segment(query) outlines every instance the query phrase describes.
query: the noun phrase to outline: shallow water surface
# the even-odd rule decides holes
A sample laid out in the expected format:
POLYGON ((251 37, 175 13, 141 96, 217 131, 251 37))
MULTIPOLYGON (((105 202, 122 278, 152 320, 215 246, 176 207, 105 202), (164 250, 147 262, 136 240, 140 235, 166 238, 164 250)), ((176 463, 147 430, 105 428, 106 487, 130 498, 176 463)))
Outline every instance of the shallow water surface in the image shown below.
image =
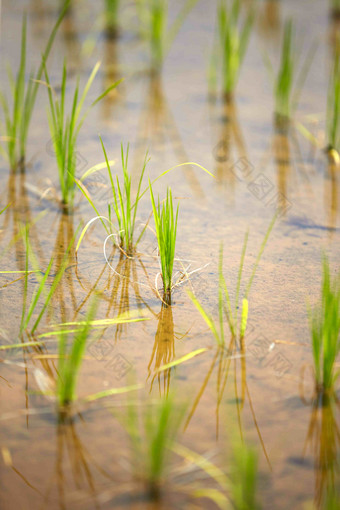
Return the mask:
MULTIPOLYGON (((200 269, 174 290, 171 308, 164 306, 153 289, 158 269, 155 235, 148 229, 135 258, 129 260, 107 243, 108 267, 102 252, 106 234, 99 221, 88 231, 76 258, 74 251, 53 300, 53 312, 47 312, 38 333, 49 332, 50 324, 84 319, 92 294, 99 290, 98 318, 111 318, 125 312, 146 317, 148 321, 112 326, 92 335, 80 373, 78 389, 79 403, 63 421, 57 416, 55 402, 40 391, 57 378, 57 340, 49 338, 43 345, 0 351, 0 451, 0 509, 217 508, 212 501, 192 497, 193 486, 214 487, 207 474, 175 455, 160 500, 152 502, 141 482, 134 480, 129 443, 120 418, 125 412, 127 397, 123 394, 84 404, 82 397, 133 383, 142 385, 131 397, 136 400, 165 398, 171 388, 189 403, 179 443, 204 456, 228 471, 228 444, 238 431, 259 451, 259 497, 265 509, 307 508, 313 501, 318 504, 339 464, 339 411, 337 405, 314 402, 306 300, 314 304, 319 296, 322 250, 326 251, 334 268, 340 249, 339 170, 330 165, 322 149, 328 74, 336 26, 323 1, 258 1, 258 14, 233 104, 208 96, 206 73, 213 37, 215 18, 215 3, 201 0, 186 19, 166 59, 161 76, 156 78, 147 72, 147 52, 138 36, 130 5, 121 5, 122 28, 117 40, 106 38, 100 14, 102 3, 83 1, 75 4, 61 28, 48 63, 52 82, 58 86, 64 54, 71 74, 70 93, 78 72, 83 83, 98 59, 103 63, 88 100, 94 99, 111 82, 123 76, 126 80, 93 110, 82 128, 78 146, 77 176, 104 159, 97 134, 101 133, 110 158, 116 160, 114 168, 120 172, 120 143, 130 142, 130 164, 136 180, 147 148, 151 157, 146 173, 152 180, 165 170, 185 161, 197 162, 216 175, 214 179, 193 165, 173 170, 155 184, 155 192, 164 197, 167 184, 180 201, 176 270, 200 269), (249 321, 243 356, 229 357, 235 346, 227 337, 227 349, 221 351, 187 294, 192 289, 206 310, 217 318, 218 260, 221 241, 224 249, 224 273, 233 298, 244 235, 249 227, 249 242, 244 269, 246 282, 251 273, 261 242, 276 211, 279 215, 269 239, 249 297, 249 321), (315 37, 319 45, 301 97, 295 120, 288 132, 274 128, 271 83, 261 56, 265 47, 274 62, 280 54, 280 29, 288 16, 295 18, 303 60, 315 37), (160 371, 160 367, 203 347, 206 351, 177 366, 160 371), (303 136, 303 125, 320 142, 317 148, 303 136)), ((89 204, 77 193, 74 213, 62 215, 54 198, 58 191, 58 176, 46 118, 47 95, 42 86, 29 135, 27 166, 25 173, 11 174, 5 161, 0 162, 0 209, 9 202, 11 206, 0 218, 0 250, 8 250, 0 260, 1 271, 24 271, 25 253, 21 242, 13 243, 23 223, 36 221, 30 228, 31 243, 42 269, 54 255, 49 285, 78 226, 94 216, 89 204)), ((3 0, 1 15, 1 82, 6 89, 6 60, 17 64, 20 52, 21 13, 28 11, 29 61, 38 64, 42 46, 57 15, 56 1, 3 0)), ((18 338, 24 295, 24 279, 16 274, 0 274, 0 344, 31 341, 31 337, 18 338)), ((109 181, 105 170, 88 181, 89 190, 104 215, 109 194, 109 181)), ((152 210, 148 198, 141 201, 137 222, 141 230, 152 210)), ((37 281, 33 273, 28 279, 28 292, 31 297, 37 281)), ((182 2, 174 1, 169 11, 176 13, 182 2)))

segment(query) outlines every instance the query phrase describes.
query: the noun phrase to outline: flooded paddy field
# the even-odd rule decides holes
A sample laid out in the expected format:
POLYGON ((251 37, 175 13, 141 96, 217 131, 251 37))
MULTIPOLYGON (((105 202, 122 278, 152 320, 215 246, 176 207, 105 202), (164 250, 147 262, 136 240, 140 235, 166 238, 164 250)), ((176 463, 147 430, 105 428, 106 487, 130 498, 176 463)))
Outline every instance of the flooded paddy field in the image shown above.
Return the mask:
MULTIPOLYGON (((323 258, 326 254, 333 279, 338 274, 340 246, 339 193, 340 166, 339 145, 328 140, 330 82, 336 59, 340 16, 324 0, 266 0, 234 2, 240 10, 235 26, 241 30, 249 20, 249 37, 233 92, 223 91, 212 68, 222 22, 217 13, 218 1, 169 1, 168 26, 173 28, 160 61, 147 24, 152 2, 120 1, 114 26, 110 25, 109 2, 72 0, 59 24, 44 70, 37 76, 46 44, 61 11, 61 3, 45 0, 3 0, 1 7, 1 90, 12 103, 6 63, 11 65, 15 77, 20 65, 23 16, 27 13, 27 48, 25 82, 39 85, 27 137, 24 157, 12 164, 8 157, 8 141, 21 135, 6 132, 6 110, 2 106, 0 180, 0 302, 0 509, 168 509, 172 508, 301 509, 338 508, 340 420, 336 377, 329 388, 318 382, 308 310, 318 305, 324 273, 323 258), (63 61, 67 67, 64 108, 71 115, 78 76, 80 97, 97 61, 102 62, 85 98, 79 120, 87 112, 68 163, 64 163, 64 181, 73 173, 68 204, 63 198, 57 157, 59 136, 53 136, 48 120, 51 102, 63 96, 63 61), (288 19, 293 21, 292 51, 299 101, 286 115, 277 115, 272 72, 277 76, 288 19), (171 187, 174 210, 179 205, 172 285, 167 293, 156 233, 157 211, 165 211, 167 188, 171 187), (131 179, 132 198, 128 212, 136 210, 134 241, 141 237, 136 248, 128 249, 125 226, 118 223, 111 181, 123 183, 121 143, 131 179), (136 209, 139 179, 146 158, 146 165, 136 209), (100 137, 107 153, 112 176, 107 169, 100 137), (157 204, 153 211, 148 178, 157 204), (245 233, 249 232, 247 249, 243 252, 245 233), (101 98, 105 90, 125 78, 101 98)), ((328 330, 324 326, 323 342, 340 324, 336 317, 328 330)), ((339 337, 332 372, 339 371, 339 337)))

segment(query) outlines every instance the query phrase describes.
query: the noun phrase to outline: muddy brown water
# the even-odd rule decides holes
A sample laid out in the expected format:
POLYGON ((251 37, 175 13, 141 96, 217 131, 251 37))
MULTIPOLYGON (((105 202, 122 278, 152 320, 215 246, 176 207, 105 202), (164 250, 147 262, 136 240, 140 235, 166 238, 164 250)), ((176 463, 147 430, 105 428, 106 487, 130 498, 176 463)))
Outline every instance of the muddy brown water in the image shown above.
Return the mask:
MULTIPOLYGON (((53 301, 54 319, 47 313, 38 332, 45 332, 52 321, 82 320, 94 288, 101 291, 98 318, 113 317, 128 310, 145 314, 149 321, 108 328, 89 346, 79 379, 79 397, 127 384, 132 375, 143 386, 134 398, 164 398, 170 388, 189 401, 180 443, 211 459, 228 472, 228 443, 239 430, 259 451, 259 497, 265 509, 305 508, 314 501, 318 502, 338 469, 339 413, 335 406, 315 406, 312 401, 313 386, 308 369, 311 362, 306 301, 315 302, 319 293, 321 253, 325 250, 336 268, 340 245, 339 196, 339 170, 330 167, 322 150, 328 72, 336 28, 323 1, 258 1, 258 16, 244 64, 233 106, 208 99, 206 71, 213 34, 215 10, 213 2, 200 1, 185 22, 166 59, 161 78, 152 80, 146 71, 147 53, 135 32, 131 6, 122 6, 123 27, 117 41, 106 40, 100 17, 100 3, 78 1, 60 31, 49 61, 53 83, 58 84, 64 54, 72 74, 79 73, 84 81, 97 59, 103 64, 90 95, 94 99, 104 86, 123 75, 126 79, 117 91, 91 112, 80 135, 78 147, 78 173, 103 160, 97 134, 101 132, 111 159, 119 166, 120 142, 131 144, 130 163, 136 176, 148 147, 151 159, 146 172, 151 178, 182 161, 196 161, 216 174, 215 180, 194 166, 172 171, 154 187, 163 196, 169 183, 180 203, 177 257, 201 269, 174 291, 172 308, 165 309, 150 287, 159 269, 154 259, 155 239, 149 231, 140 246, 141 258, 130 262, 113 252, 111 264, 122 277, 106 266, 103 254, 104 231, 99 223, 86 235, 76 260, 73 256, 53 301), (224 272, 230 288, 234 290, 244 233, 249 228, 249 245, 245 263, 246 282, 266 230, 277 208, 280 214, 263 256, 250 295, 249 328, 245 339, 246 357, 226 363, 226 355, 217 351, 214 340, 185 292, 192 287, 205 308, 216 316, 219 245, 224 244, 224 272), (286 16, 293 16, 298 26, 298 41, 303 55, 315 38, 319 45, 300 101, 295 124, 286 135, 273 127, 271 84, 261 56, 264 47, 276 61, 280 50, 279 31, 286 16), (209 350, 169 371, 157 372, 159 367, 201 347, 209 350), (319 141, 318 149, 302 136, 299 124, 308 128, 319 141)), ((1 352, 0 471, 0 509, 216 508, 211 501, 191 498, 190 488, 214 486, 198 469, 175 475, 184 462, 178 457, 173 458, 161 501, 149 502, 142 484, 134 480, 128 439, 116 415, 127 403, 124 394, 78 407, 66 423, 58 424, 54 403, 39 393, 41 381, 56 377, 56 342, 50 341, 40 347, 1 352)), ((53 275, 78 225, 94 216, 89 206, 77 194, 75 214, 61 215, 52 196, 59 187, 46 119, 46 94, 42 87, 30 131, 26 173, 12 176, 4 160, 0 164, 0 204, 12 203, 0 221, 1 250, 7 248, 25 221, 32 221, 44 210, 44 214, 31 229, 31 242, 43 269, 54 254, 53 275), (51 193, 41 200, 38 193, 52 187, 51 193)), ((3 1, 1 15, 1 83, 6 87, 5 62, 18 63, 21 17, 25 8, 29 16, 29 60, 36 64, 56 13, 54 1, 3 1)), ((23 281, 12 275, 0 275, 0 338, 2 344, 17 342, 23 299, 23 281)), ((1 270, 24 270, 25 255, 19 242, 0 259, 1 270)), ((101 211, 105 214, 108 182, 105 172, 89 184, 101 211)), ((144 223, 151 212, 148 198, 141 202, 138 221, 144 223)), ((29 296, 34 290, 36 279, 29 276, 29 296)), ((171 16, 181 2, 172 2, 171 16)))

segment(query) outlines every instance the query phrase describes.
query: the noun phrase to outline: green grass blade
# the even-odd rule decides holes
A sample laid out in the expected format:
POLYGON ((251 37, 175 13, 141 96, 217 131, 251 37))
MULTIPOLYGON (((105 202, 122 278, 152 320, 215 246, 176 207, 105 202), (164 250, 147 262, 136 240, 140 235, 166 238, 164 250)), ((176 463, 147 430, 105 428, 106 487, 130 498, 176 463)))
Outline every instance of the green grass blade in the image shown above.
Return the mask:
POLYGON ((275 214, 268 228, 264 238, 261 245, 260 249, 255 262, 252 273, 247 286, 245 294, 245 299, 247 299, 254 279, 255 275, 257 269, 264 250, 271 232, 275 224, 277 218, 277 214, 275 214))
MULTIPOLYGON (((242 275, 243 268, 244 264, 245 254, 246 253, 249 231, 247 231, 245 235, 242 251, 239 269, 238 274, 236 291, 235 306, 235 322, 236 324, 237 322, 237 318, 238 312, 237 314, 238 307, 240 290, 242 275)), ((235 324, 235 328, 237 325, 235 324)))
POLYGON ((219 345, 223 345, 223 343, 218 333, 217 329, 213 320, 204 309, 197 299, 195 295, 192 292, 188 291, 188 294, 190 298, 194 304, 204 320, 213 334, 218 344, 219 345))
POLYGON ((23 328, 24 329, 26 329, 37 305, 38 301, 43 290, 51 269, 53 261, 53 257, 51 259, 45 273, 43 277, 40 281, 39 286, 35 295, 31 302, 31 304, 24 323, 23 328))

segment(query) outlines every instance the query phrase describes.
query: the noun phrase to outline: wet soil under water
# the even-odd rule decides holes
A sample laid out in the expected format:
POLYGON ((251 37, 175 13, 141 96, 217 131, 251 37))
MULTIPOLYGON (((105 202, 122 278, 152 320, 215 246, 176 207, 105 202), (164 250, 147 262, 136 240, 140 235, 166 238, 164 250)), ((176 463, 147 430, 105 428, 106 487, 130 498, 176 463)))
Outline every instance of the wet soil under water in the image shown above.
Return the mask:
MULTIPOLYGON (((183 161, 196 161, 217 175, 215 180, 194 166, 172 171, 154 187, 163 196, 169 183, 180 202, 177 256, 193 269, 207 266, 174 291, 172 308, 165 308, 150 287, 159 269, 154 259, 155 239, 149 231, 140 246, 141 259, 127 260, 114 251, 110 263, 123 278, 106 266, 103 254, 104 231, 99 223, 87 234, 77 257, 70 262, 53 303, 55 320, 82 320, 94 289, 102 290, 97 318, 113 317, 124 311, 141 311, 150 321, 108 328, 88 349, 79 380, 79 397, 114 387, 125 386, 131 376, 144 386, 138 396, 158 398, 173 387, 190 401, 181 443, 227 468, 227 443, 238 430, 258 448, 260 457, 259 495, 265 509, 302 508, 307 502, 318 501, 338 464, 339 414, 332 406, 318 406, 312 402, 313 385, 308 368, 311 362, 306 301, 316 302, 320 286, 321 253, 327 251, 334 266, 340 246, 339 195, 339 172, 330 167, 321 149, 329 64, 335 27, 323 2, 297 2, 258 2, 259 15, 240 78, 234 105, 225 105, 219 100, 211 101, 207 95, 206 71, 214 28, 214 3, 200 1, 183 26, 165 62, 161 79, 150 78, 146 70, 148 54, 136 35, 128 8, 121 10, 126 26, 117 41, 106 40, 99 14, 99 3, 79 2, 62 27, 49 62, 53 83, 59 83, 63 56, 67 56, 69 68, 85 79, 98 58, 103 61, 100 75, 90 94, 94 99, 104 86, 121 76, 127 77, 116 93, 104 100, 89 116, 79 139, 78 175, 103 159, 97 133, 102 135, 109 154, 119 170, 120 142, 131 143, 130 164, 137 176, 147 147, 151 157, 147 172, 153 178, 166 169, 183 161), (249 246, 245 262, 245 278, 249 275, 267 227, 277 209, 280 214, 265 251, 250 296, 249 326, 245 340, 246 358, 227 361, 228 352, 217 352, 214 340, 185 292, 191 285, 204 307, 216 317, 218 252, 222 240, 224 247, 224 274, 234 290, 244 234, 249 227, 249 246), (306 50, 316 36, 318 49, 303 92, 295 124, 287 134, 275 130, 272 113, 273 101, 269 79, 260 52, 267 47, 272 58, 279 59, 279 30, 285 17, 294 17, 299 27, 299 41, 306 50), (159 367, 201 347, 209 350, 169 371, 157 372, 159 367), (321 141, 316 149, 302 135, 298 124, 305 126, 321 141)), ((49 508, 188 508, 190 487, 201 480, 198 470, 177 477, 175 468, 184 464, 180 458, 174 459, 163 501, 149 502, 141 485, 133 480, 127 437, 116 416, 126 401, 124 395, 78 407, 66 423, 58 423, 53 401, 39 394, 42 382, 56 377, 55 340, 40 346, 1 353, 0 470, 0 504, 1 510, 49 508)), ((12 203, 0 222, 1 249, 8 247, 23 223, 45 213, 31 229, 31 242, 43 269, 54 254, 53 275, 80 221, 87 222, 93 215, 89 205, 77 196, 75 214, 61 215, 51 193, 41 200, 37 190, 58 187, 57 169, 51 148, 45 114, 47 97, 42 87, 29 138, 26 174, 11 175, 3 160, 0 167, 0 204, 12 203)), ((53 2, 4 0, 2 7, 1 76, 5 77, 5 61, 18 62, 21 19, 24 8, 29 12, 29 58, 36 64, 56 13, 53 2)), ((23 299, 23 280, 15 281, 17 276, 1 275, 0 280, 0 343, 17 342, 23 299)), ((25 254, 19 242, 1 260, 1 270, 24 270, 25 254)), ((108 180, 105 173, 89 183, 102 213, 106 212, 108 180)), ((141 202, 138 221, 144 223, 151 212, 148 199, 141 202)), ((214 508, 207 500, 194 500, 191 507, 214 508)), ((29 276, 29 293, 34 292, 35 276, 29 276)), ((41 332, 54 320, 47 317, 41 332)))

